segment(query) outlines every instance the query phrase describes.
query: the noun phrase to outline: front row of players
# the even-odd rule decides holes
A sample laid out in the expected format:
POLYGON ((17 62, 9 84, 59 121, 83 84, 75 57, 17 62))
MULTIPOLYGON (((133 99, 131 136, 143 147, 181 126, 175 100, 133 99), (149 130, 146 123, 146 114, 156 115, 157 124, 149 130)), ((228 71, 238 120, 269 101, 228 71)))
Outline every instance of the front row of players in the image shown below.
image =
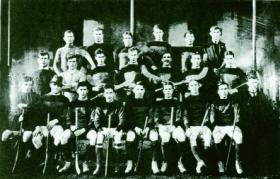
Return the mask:
MULTIPOLYGON (((90 143, 86 153, 79 158, 84 161, 82 169, 83 172, 89 172, 88 162, 92 158, 91 151, 96 151, 96 167, 93 174, 99 176, 102 170, 103 146, 105 139, 109 137, 113 138, 113 142, 116 153, 115 168, 115 172, 119 173, 119 155, 122 148, 122 144, 125 143, 127 152, 127 165, 124 173, 128 174, 134 171, 134 167, 140 161, 134 161, 135 155, 134 151, 137 150, 139 140, 150 140, 153 155, 151 165, 153 174, 165 173, 168 167, 167 156, 171 153, 168 150, 171 139, 175 141, 177 151, 179 151, 178 168, 181 173, 185 173, 186 170, 182 162, 182 156, 186 139, 190 142, 191 150, 197 162, 196 170, 197 174, 202 172, 202 168, 207 167, 207 163, 205 157, 198 150, 198 138, 202 139, 203 143, 204 152, 207 152, 213 140, 217 150, 218 162, 218 172, 224 173, 224 164, 221 156, 221 142, 227 135, 234 142, 236 158, 235 166, 238 174, 243 174, 240 159, 240 144, 242 144, 242 131, 238 126, 240 109, 237 103, 230 98, 229 91, 229 87, 227 83, 219 83, 217 92, 219 97, 214 103, 210 104, 201 96, 200 91, 201 84, 195 80, 191 80, 188 85, 189 95, 180 103, 174 95, 174 87, 172 83, 164 83, 163 90, 164 97, 153 102, 148 98, 145 84, 139 81, 134 85, 132 96, 131 94, 125 103, 121 103, 116 100, 116 96, 113 85, 105 85, 102 97, 92 100, 88 98, 89 88, 87 82, 78 82, 77 89, 78 98, 70 103, 66 97, 62 95, 62 78, 55 76, 50 82, 51 92, 40 98, 31 90, 33 83, 32 78, 25 76, 17 107, 16 117, 22 126, 22 130, 5 130, 2 135, 2 141, 6 141, 13 138, 20 136, 22 141, 23 146, 32 144, 34 145, 26 147, 29 151, 35 151, 43 146, 45 140, 50 134, 52 141, 52 146, 55 152, 59 152, 63 155, 64 165, 56 167, 59 173, 63 172, 69 169, 71 165, 72 153, 75 145, 74 137, 78 137, 78 140, 86 140, 90 143), (160 170, 158 164, 158 157, 160 152, 162 156, 162 161, 160 170), (46 126, 46 120, 46 115, 50 118, 46 126)), ((248 85, 253 84, 249 81, 256 80, 256 76, 251 76, 247 83, 248 85)), ((256 89, 257 85, 247 88, 250 89, 256 89)))

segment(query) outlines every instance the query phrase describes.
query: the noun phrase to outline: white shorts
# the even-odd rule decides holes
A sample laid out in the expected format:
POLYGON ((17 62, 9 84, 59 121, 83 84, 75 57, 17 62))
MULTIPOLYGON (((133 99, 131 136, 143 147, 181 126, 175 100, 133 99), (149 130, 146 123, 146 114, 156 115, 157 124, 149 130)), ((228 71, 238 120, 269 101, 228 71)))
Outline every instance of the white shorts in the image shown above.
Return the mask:
POLYGON ((204 146, 209 147, 211 143, 211 130, 206 126, 200 127, 202 126, 190 126, 186 131, 186 135, 189 139, 190 141, 190 145, 193 147, 197 146, 197 138, 199 138, 203 140, 204 146))
POLYGON ((216 143, 220 143, 226 135, 227 135, 234 140, 236 144, 242 144, 243 136, 241 130, 238 126, 235 126, 235 129, 234 126, 216 126, 213 131, 212 136, 213 134, 214 142, 216 143))

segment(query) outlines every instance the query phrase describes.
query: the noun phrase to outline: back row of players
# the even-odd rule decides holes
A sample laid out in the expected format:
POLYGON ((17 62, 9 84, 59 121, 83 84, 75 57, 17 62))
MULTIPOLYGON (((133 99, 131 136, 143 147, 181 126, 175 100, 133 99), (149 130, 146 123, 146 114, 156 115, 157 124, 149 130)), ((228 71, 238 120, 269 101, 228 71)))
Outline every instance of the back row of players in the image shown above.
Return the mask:
MULTIPOLYGON (((136 47, 132 47, 132 35, 128 32, 123 33, 124 48, 116 50, 114 61, 110 57, 108 47, 103 42, 103 30, 99 28, 94 30, 95 43, 86 50, 73 46, 74 34, 70 30, 64 33, 65 46, 57 50, 54 61, 55 74, 49 67, 49 53, 40 52, 38 60, 40 69, 36 71, 33 77, 24 77, 21 91, 18 96, 16 117, 23 126, 24 131, 21 136, 17 130, 5 130, 2 135, 2 142, 20 135, 26 146, 31 143, 37 150, 43 146, 42 142, 50 133, 55 150, 63 152, 64 165, 57 167, 58 172, 64 172, 70 168, 73 149, 73 136, 90 141, 88 150, 96 150, 96 168, 92 174, 97 175, 101 172, 104 138, 109 136, 113 137, 116 154, 118 154, 125 134, 126 138, 127 162, 125 173, 132 173, 135 162, 134 150, 136 142, 144 136, 152 142, 153 154, 151 167, 154 174, 166 171, 168 167, 167 156, 168 144, 171 138, 175 140, 179 154, 183 153, 185 140, 189 139, 192 153, 197 161, 196 172, 201 173, 203 167, 207 166, 204 157, 197 150, 197 139, 202 138, 205 151, 209 148, 213 139, 216 146, 218 159, 218 171, 224 173, 224 164, 221 155, 221 142, 227 134, 235 143, 236 157, 235 165, 238 175, 243 173, 240 158, 240 147, 243 137, 241 129, 238 125, 240 116, 248 116, 257 108, 258 80, 255 73, 251 73, 247 76, 236 66, 233 52, 226 51, 225 44, 219 41, 223 30, 217 26, 211 27, 210 32, 213 41, 204 49, 193 46, 194 34, 190 31, 186 32, 184 36, 187 46, 182 53, 181 73, 172 67, 172 53, 170 45, 163 41, 163 30, 156 24, 153 29, 155 41, 147 44, 147 48, 141 51, 136 47), (242 101, 236 101, 231 98, 244 83, 249 87, 243 90, 242 101), (158 163, 158 153, 162 154, 162 162, 159 170, 158 163), (49 113, 50 121, 46 124, 46 117, 49 113), (77 114, 78 122, 77 127, 74 120, 77 114), (252 103, 247 101, 254 101, 254 106, 248 108, 252 103), (33 87, 41 96, 32 91, 33 87), (158 145, 162 145, 162 150, 158 150, 158 145), (108 128, 109 118, 112 126, 108 128)), ((87 163, 91 156, 87 154, 83 157, 83 173, 89 170, 87 163)), ((178 162, 178 168, 181 173, 187 172, 180 158, 178 162)), ((119 173, 119 163, 116 159, 115 173, 119 173)))

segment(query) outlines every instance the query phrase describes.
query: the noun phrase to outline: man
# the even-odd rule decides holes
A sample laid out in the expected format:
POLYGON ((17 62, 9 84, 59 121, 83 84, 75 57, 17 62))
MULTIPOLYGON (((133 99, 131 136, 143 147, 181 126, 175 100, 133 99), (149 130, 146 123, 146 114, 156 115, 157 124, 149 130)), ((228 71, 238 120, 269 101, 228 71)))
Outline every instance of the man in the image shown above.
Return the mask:
POLYGON ((179 150, 179 156, 180 160, 178 162, 178 168, 181 173, 187 172, 183 165, 181 160, 182 154, 184 150, 185 135, 182 126, 181 116, 180 114, 179 101, 173 96, 174 92, 174 87, 171 82, 163 84, 163 88, 164 98, 162 99, 158 98, 155 103, 154 120, 158 128, 159 134, 161 141, 162 154, 163 158, 162 159, 162 163, 160 171, 163 173, 165 173, 168 167, 167 157, 171 152, 170 141, 172 137, 176 142, 176 146, 179 150))
POLYGON ((147 45, 149 49, 149 51, 147 55, 153 60, 153 62, 158 69, 161 65, 161 58, 164 52, 172 50, 171 49, 170 43, 169 45, 168 42, 163 41, 163 34, 164 36, 163 28, 161 25, 157 24, 155 26, 154 24, 153 31, 154 41, 148 43, 147 45))
POLYGON ((212 26, 209 33, 211 37, 211 41, 207 46, 205 49, 205 52, 207 55, 206 65, 212 70, 215 72, 223 66, 223 62, 224 56, 226 50, 226 46, 225 43, 221 42, 222 30, 223 29, 217 26, 212 26))
POLYGON ((34 82, 34 91, 41 96, 50 92, 50 88, 49 83, 52 78, 55 74, 55 73, 49 66, 50 61, 48 52, 39 52, 37 61, 39 65, 38 71, 37 69, 32 76, 33 76, 34 82))
POLYGON ((129 31, 125 31, 122 35, 123 40, 122 40, 124 45, 122 46, 124 47, 117 48, 114 53, 114 57, 115 65, 116 69, 120 70, 127 65, 128 61, 128 56, 127 58, 128 53, 128 49, 132 47, 133 45, 133 36, 129 31))
POLYGON ((95 59, 97 62, 97 67, 93 70, 89 72, 87 76, 87 80, 92 87, 92 91, 95 93, 100 93, 100 92, 103 88, 105 84, 112 83, 113 83, 114 79, 114 71, 107 66, 106 61, 106 57, 104 52, 102 49, 98 48, 95 52, 95 59))
MULTIPOLYGON (((44 132, 48 130, 52 139, 53 143, 54 144, 50 147, 53 148, 57 155, 61 151, 64 159, 71 157, 71 151, 68 145, 63 146, 65 147, 60 148, 61 143, 61 137, 63 133, 67 126, 66 120, 67 110, 68 112, 69 101, 66 97, 62 95, 61 91, 62 85, 62 77, 54 76, 50 82, 51 91, 47 94, 42 97, 42 104, 41 108, 42 108, 41 112, 44 114, 42 116, 45 120, 49 114, 49 123, 45 122, 45 125, 40 127, 38 125, 33 133, 33 143, 35 143, 38 150, 41 146, 44 132)), ((67 166, 67 160, 65 166, 61 168, 59 166, 56 168, 58 172, 62 172, 68 169, 67 166), (64 170, 60 169, 64 168, 64 170)), ((50 153, 51 157, 55 153, 50 153)))
MULTIPOLYGON (((78 137, 78 140, 88 140, 90 145, 86 150, 85 154, 81 154, 79 155, 79 159, 83 161, 82 170, 83 174, 89 171, 88 165, 88 161, 91 157, 90 152, 94 147, 96 142, 97 134, 93 124, 91 120, 90 121, 92 111, 94 107, 92 103, 88 97, 89 88, 88 83, 83 81, 84 82, 79 82, 77 86, 77 90, 78 98, 70 103, 70 105, 67 116, 67 129, 63 132, 61 140, 61 145, 65 145, 69 142, 73 142, 73 137, 78 137), (77 111, 78 123, 78 124, 75 123, 76 113, 77 111)), ((69 166, 66 167, 70 167, 70 162, 70 158, 68 158, 67 163, 69 166)), ((80 144, 75 144, 78 145, 80 144)))
MULTIPOLYGON (((53 65, 54 70, 58 76, 59 74, 67 70, 67 58, 70 56, 76 55, 80 55, 86 59, 89 64, 91 68, 91 69, 95 68, 95 65, 91 57, 88 52, 82 49, 75 46, 74 43, 74 38, 75 40, 74 34, 71 30, 67 30, 64 32, 64 36, 63 39, 65 42, 65 46, 58 49, 56 52, 53 65)), ((83 66, 80 70, 84 73, 88 70, 84 67, 83 66)))
POLYGON ((246 76, 244 72, 239 68, 236 65, 236 61, 234 57, 234 53, 231 51, 226 51, 224 57, 224 64, 225 64, 224 68, 221 68, 218 72, 219 79, 229 84, 230 92, 232 94, 238 92, 238 89, 234 89, 237 87, 240 87, 238 86, 246 83, 244 83, 246 80, 246 76))
POLYGON ((200 94, 199 89, 202 85, 195 80, 191 80, 193 81, 190 81, 188 86, 190 93, 188 97, 183 100, 183 104, 182 106, 184 122, 186 126, 186 135, 189 139, 191 148, 191 151, 197 162, 196 171, 199 175, 202 171, 202 167, 206 167, 205 160, 202 156, 199 151, 199 148, 197 144, 197 139, 201 139, 203 142, 203 152, 206 153, 210 146, 211 140, 211 131, 208 127, 207 125, 209 116, 209 107, 208 103, 205 98, 201 95, 200 94))
POLYGON ((230 99, 229 92, 229 85, 223 82, 218 83, 218 92, 219 98, 216 102, 211 105, 211 109, 210 120, 214 125, 214 129, 212 133, 215 145, 217 151, 218 163, 218 171, 223 174, 224 170, 224 163, 222 162, 223 158, 221 154, 223 153, 222 148, 224 144, 222 144, 222 140, 227 136, 231 138, 235 143, 235 165, 237 174, 242 174, 243 172, 241 165, 240 154, 240 148, 243 141, 243 137, 241 129, 239 127, 239 117, 240 119, 239 113, 240 109, 237 103, 230 99))
POLYGON ((158 168, 156 154, 157 148, 159 144, 158 134, 155 129, 153 129, 154 124, 152 118, 152 101, 148 99, 145 88, 143 82, 139 81, 135 85, 133 89, 133 95, 130 96, 126 102, 125 111, 127 115, 128 126, 129 129, 127 133, 127 165, 125 171, 126 175, 133 171, 133 167, 134 161, 133 161, 135 153, 133 152, 137 150, 138 143, 137 141, 142 138, 148 138, 152 143, 153 154, 152 161, 152 173, 157 174, 160 172, 158 168))
POLYGON ((107 59, 107 65, 111 68, 113 69, 114 68, 113 53, 113 49, 111 45, 109 44, 105 44, 104 41, 104 29, 100 27, 97 27, 93 29, 93 34, 94 40, 93 44, 87 47, 87 50, 92 58, 94 58, 95 54, 95 51, 99 48, 101 48, 104 52, 105 55, 107 59))
POLYGON ((80 57, 79 55, 75 55, 67 58, 67 67, 68 67, 67 71, 61 73, 60 76, 62 76, 63 80, 63 84, 64 96, 66 96, 69 100, 70 102, 74 100, 76 96, 76 92, 77 86, 79 82, 86 81, 86 75, 80 71, 78 69, 78 60, 80 57))
POLYGON ((91 120, 94 121, 94 125, 98 132, 97 134, 96 149, 96 168, 92 175, 100 175, 102 162, 103 149, 103 145, 105 138, 113 138, 114 140, 115 156, 114 154, 115 160, 115 174, 119 174, 120 150, 122 142, 123 130, 125 123, 125 119, 124 110, 122 104, 116 101, 115 97, 114 86, 112 85, 106 85, 104 88, 104 99, 92 113, 91 120), (110 119, 110 128, 108 128, 109 121, 110 119))

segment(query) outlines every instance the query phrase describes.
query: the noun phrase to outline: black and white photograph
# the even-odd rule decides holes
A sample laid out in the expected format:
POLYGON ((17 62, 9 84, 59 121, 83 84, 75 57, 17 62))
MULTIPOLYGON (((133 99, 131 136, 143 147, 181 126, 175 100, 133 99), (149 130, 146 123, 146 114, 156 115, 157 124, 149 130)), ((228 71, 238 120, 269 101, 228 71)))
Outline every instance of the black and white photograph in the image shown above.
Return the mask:
POLYGON ((86 178, 162 178, 166 179, 189 178, 280 178, 280 0, 33 0, 0 0, 0 178, 16 178, 21 179, 44 178, 65 179, 86 178))

